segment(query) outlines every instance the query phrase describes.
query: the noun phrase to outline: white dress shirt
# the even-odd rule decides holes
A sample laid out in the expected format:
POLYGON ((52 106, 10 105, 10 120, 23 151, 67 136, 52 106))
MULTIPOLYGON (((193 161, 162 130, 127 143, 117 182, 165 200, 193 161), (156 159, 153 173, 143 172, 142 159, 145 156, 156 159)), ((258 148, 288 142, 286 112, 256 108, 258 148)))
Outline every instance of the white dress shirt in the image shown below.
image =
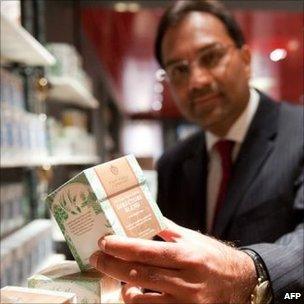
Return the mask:
POLYGON ((250 88, 250 98, 246 108, 236 121, 231 127, 227 133, 222 139, 210 132, 206 131, 206 142, 207 150, 209 158, 208 166, 207 187, 207 227, 208 231, 211 231, 214 214, 219 190, 220 184, 222 177, 222 172, 221 161, 220 156, 214 146, 218 141, 223 139, 232 140, 235 144, 232 152, 232 156, 233 162, 237 156, 241 146, 244 140, 252 120, 256 112, 259 102, 259 95, 256 90, 250 88))

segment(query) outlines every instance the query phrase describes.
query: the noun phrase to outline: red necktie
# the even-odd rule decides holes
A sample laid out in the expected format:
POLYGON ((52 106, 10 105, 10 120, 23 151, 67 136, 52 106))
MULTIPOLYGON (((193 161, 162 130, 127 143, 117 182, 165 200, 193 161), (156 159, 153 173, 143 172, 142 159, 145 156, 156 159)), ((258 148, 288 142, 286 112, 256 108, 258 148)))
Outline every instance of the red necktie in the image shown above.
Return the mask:
POLYGON ((223 206, 224 201, 227 193, 228 184, 232 169, 232 152, 234 144, 234 142, 229 140, 221 140, 216 143, 214 147, 218 151, 221 161, 222 173, 222 177, 220 185, 216 204, 214 216, 213 221, 213 226, 220 210, 223 206))

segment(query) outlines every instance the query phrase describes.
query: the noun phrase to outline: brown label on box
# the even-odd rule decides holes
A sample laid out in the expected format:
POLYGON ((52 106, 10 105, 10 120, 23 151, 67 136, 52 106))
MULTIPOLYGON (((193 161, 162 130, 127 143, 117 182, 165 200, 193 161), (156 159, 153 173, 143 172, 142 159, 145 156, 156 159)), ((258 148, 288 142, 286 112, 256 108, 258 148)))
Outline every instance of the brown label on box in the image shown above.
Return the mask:
POLYGON ((142 190, 138 186, 125 192, 119 194, 109 199, 109 200, 119 219, 125 231, 127 236, 132 237, 151 238, 158 233, 161 229, 155 216, 142 190))
POLYGON ((149 203, 145 195, 140 187, 133 171, 126 158, 121 158, 114 162, 101 166, 96 167, 95 171, 100 181, 104 188, 110 203, 118 217, 125 231, 127 236, 131 237, 150 238, 157 234, 161 229, 156 217, 153 212, 149 203))
POLYGON ((94 168, 97 175, 105 190, 107 197, 111 197, 112 195, 133 187, 137 185, 138 183, 137 179, 135 175, 126 158, 120 158, 116 160, 99 166, 94 168))

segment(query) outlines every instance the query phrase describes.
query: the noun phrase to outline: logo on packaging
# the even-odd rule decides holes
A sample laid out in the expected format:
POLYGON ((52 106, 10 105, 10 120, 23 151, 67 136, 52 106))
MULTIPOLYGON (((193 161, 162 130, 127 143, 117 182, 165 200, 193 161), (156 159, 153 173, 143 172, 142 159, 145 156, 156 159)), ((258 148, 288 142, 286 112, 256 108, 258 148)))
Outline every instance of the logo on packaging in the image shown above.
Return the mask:
POLYGON ((110 168, 111 173, 114 175, 118 175, 119 171, 117 167, 113 165, 111 165, 110 168))

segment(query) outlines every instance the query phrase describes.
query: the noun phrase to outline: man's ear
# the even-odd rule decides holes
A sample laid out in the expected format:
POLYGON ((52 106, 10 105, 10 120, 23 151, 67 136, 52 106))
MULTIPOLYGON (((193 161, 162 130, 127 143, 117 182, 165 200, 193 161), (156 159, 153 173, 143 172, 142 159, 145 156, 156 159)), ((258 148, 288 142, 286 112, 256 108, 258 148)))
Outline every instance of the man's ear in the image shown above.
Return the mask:
POLYGON ((246 44, 242 46, 241 51, 241 57, 243 61, 245 67, 245 71, 248 78, 249 79, 251 75, 251 51, 248 45, 246 44))

